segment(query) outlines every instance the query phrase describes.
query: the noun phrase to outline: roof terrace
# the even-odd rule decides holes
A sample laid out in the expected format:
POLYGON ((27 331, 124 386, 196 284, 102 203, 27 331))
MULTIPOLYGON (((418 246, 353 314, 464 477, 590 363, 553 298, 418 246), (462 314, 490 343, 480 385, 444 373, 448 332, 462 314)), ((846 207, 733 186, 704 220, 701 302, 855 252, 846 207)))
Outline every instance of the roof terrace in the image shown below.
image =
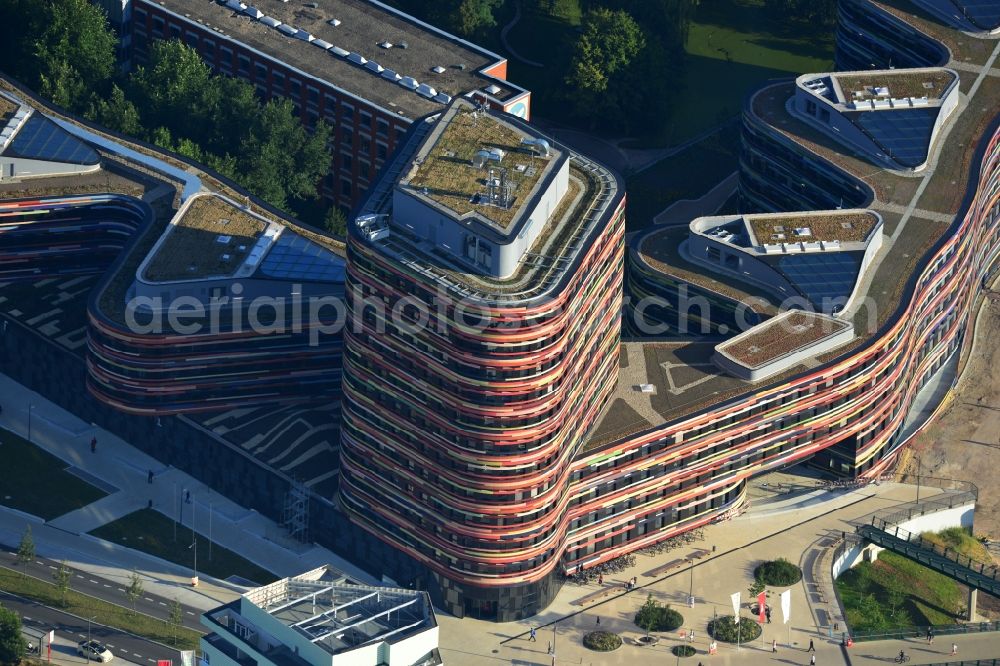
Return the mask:
POLYGON ((832 78, 840 89, 840 102, 888 98, 918 98, 941 99, 958 76, 953 72, 943 69, 904 70, 883 71, 868 73, 833 74, 832 78))
POLYGON ((838 212, 822 211, 813 213, 799 213, 760 215, 745 215, 743 219, 751 244, 759 246, 766 244, 794 241, 809 242, 864 242, 880 221, 877 215, 867 212, 838 212))
POLYGON ((853 328, 851 323, 820 314, 793 310, 773 318, 727 341, 716 346, 716 363, 744 380, 756 381, 765 378, 805 360, 806 354, 810 356, 829 351, 853 338, 853 328), (787 362, 780 364, 775 362, 783 360, 787 362))
POLYGON ((269 226, 268 221, 250 213, 223 197, 213 194, 192 197, 182 207, 153 251, 140 269, 142 277, 152 282, 198 279, 213 276, 233 276, 248 257, 269 226))
POLYGON ((477 112, 467 105, 455 105, 445 114, 416 156, 412 170, 400 180, 400 186, 438 202, 459 217, 473 214, 505 234, 524 209, 525 204, 535 192, 541 179, 552 169, 563 152, 545 145, 546 157, 526 148, 525 141, 533 141, 539 138, 512 125, 498 116, 477 112), (490 197, 491 184, 496 194, 490 197), (489 182, 492 174, 494 183, 489 182))

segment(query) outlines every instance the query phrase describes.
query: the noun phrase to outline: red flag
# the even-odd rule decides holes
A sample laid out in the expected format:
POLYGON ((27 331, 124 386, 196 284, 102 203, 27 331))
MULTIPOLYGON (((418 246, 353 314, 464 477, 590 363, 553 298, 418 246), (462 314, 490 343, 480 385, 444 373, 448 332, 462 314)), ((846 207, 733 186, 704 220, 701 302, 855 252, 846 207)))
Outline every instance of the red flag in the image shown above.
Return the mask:
POLYGON ((761 624, 765 623, 766 617, 766 596, 765 592, 760 592, 757 597, 758 609, 758 622, 761 624))

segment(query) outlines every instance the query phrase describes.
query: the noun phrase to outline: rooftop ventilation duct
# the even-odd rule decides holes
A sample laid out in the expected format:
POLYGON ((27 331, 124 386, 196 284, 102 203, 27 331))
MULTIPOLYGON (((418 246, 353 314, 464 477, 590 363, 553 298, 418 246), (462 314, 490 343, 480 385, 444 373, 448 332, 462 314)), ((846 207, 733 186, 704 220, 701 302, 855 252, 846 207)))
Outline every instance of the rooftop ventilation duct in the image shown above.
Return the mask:
POLYGON ((495 84, 492 84, 484 89, 486 93, 494 95, 500 92, 501 88, 495 84))
POLYGON ((385 70, 381 72, 380 76, 385 79, 395 82, 397 82, 403 77, 394 71, 389 69, 385 69, 385 70))
POLYGON ((369 61, 359 54, 355 52, 350 52, 346 58, 351 62, 360 65, 364 65, 369 61))
POLYGON ((312 44, 324 50, 328 50, 334 45, 324 40, 319 38, 312 40, 312 44))
POLYGON ((263 16, 260 20, 261 23, 273 28, 277 28, 279 26, 283 24, 278 20, 269 16, 263 16))
POLYGON ((413 77, 405 76, 398 81, 398 84, 410 90, 416 90, 420 85, 413 77))
POLYGON ((453 98, 445 93, 441 92, 433 97, 434 101, 444 104, 449 104, 453 98))
POLYGON ((288 24, 282 24, 278 26, 277 25, 277 29, 284 34, 290 36, 294 36, 298 33, 298 29, 288 24))
POLYGON ((343 58, 349 56, 350 52, 342 48, 337 46, 330 47, 330 52, 338 56, 343 58))
POLYGON ((342 23, 339 19, 333 18, 329 20, 328 19, 327 24, 333 27, 337 27, 338 26, 342 23))
POLYGON ((521 140, 521 144, 526 146, 534 153, 546 157, 550 156, 550 145, 547 140, 539 138, 526 138, 521 140))
POLYGON ((427 84, 419 84, 416 89, 417 94, 421 95, 428 98, 432 99, 438 94, 436 90, 431 86, 427 84))
POLYGON ((381 48, 385 49, 389 49, 393 48, 393 44, 392 43, 387 41, 384 41, 378 44, 381 48))
POLYGON ((264 15, 262 11, 257 8, 253 6, 247 6, 242 12, 253 19, 261 19, 264 15))
POLYGON ((431 71, 437 74, 443 73, 445 70, 445 68, 439 65, 432 67, 431 71))
POLYGON ((383 67, 376 62, 370 60, 365 64, 365 68, 373 72, 378 74, 384 71, 384 67, 383 67))

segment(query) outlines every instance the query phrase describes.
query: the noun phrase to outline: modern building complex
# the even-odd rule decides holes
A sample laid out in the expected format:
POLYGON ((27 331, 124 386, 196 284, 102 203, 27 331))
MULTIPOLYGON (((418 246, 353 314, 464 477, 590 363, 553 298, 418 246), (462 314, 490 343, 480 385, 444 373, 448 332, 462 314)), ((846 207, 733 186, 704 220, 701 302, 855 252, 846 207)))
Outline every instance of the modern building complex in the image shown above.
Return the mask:
POLYGON ((265 666, 434 666, 443 663, 437 650, 438 628, 427 592, 355 584, 324 567, 247 591, 236 601, 202 614, 201 622, 211 632, 200 640, 204 663, 216 666, 244 666, 249 663, 265 666))
POLYGON ((354 521, 429 567, 450 611, 485 617, 511 617, 525 607, 543 607, 554 592, 567 537, 570 465, 617 383, 624 225, 624 190, 616 177, 601 166, 538 133, 516 118, 480 111, 463 100, 456 100, 436 123, 423 125, 389 168, 348 240, 349 311, 364 324, 345 333, 344 394, 340 502, 354 521), (415 311, 430 311, 429 325, 419 325, 415 311))
POLYGON ((441 111, 453 97, 468 96, 479 103, 527 119, 530 115, 530 93, 506 80, 507 60, 374 0, 325 0, 315 3, 289 3, 278 0, 261 0, 251 5, 236 0, 224 2, 205 0, 116 0, 109 5, 102 1, 124 38, 123 49, 137 65, 147 60, 154 39, 178 39, 193 47, 216 72, 247 80, 263 99, 288 98, 308 128, 322 120, 334 129, 332 170, 320 189, 324 196, 347 210, 360 203, 381 169, 400 146, 410 126, 425 115, 441 111))
MULTIPOLYGON (((1000 252, 1000 34, 1000 2, 954 3, 894 0, 840 0, 836 70, 768 85, 749 97, 742 115, 741 213, 639 232, 625 249, 624 189, 616 175, 507 112, 517 90, 502 87, 493 110, 464 97, 477 86, 435 85, 421 96, 419 85, 434 80, 391 59, 403 37, 348 11, 376 11, 414 25, 375 3, 341 2, 337 12, 273 3, 257 8, 168 0, 164 4, 134 3, 134 25, 195 41, 221 70, 255 79, 262 62, 270 95, 279 70, 286 95, 295 76, 309 113, 308 67, 293 58, 321 57, 347 73, 338 82, 392 92, 379 107, 365 106, 366 142, 377 141, 381 119, 389 136, 380 177, 350 226, 344 261, 335 242, 242 203, 234 190, 198 195, 183 172, 160 167, 159 180, 121 182, 111 204, 88 191, 77 201, 39 198, 4 205, 0 256, 20 257, 14 276, 59 272, 53 253, 38 252, 30 215, 72 238, 88 211, 116 211, 97 227, 113 232, 120 217, 140 220, 90 300, 90 388, 102 401, 133 413, 161 400, 159 409, 180 411, 278 400, 329 389, 343 375, 335 489, 317 498, 312 534, 400 587, 426 588, 434 604, 456 615, 503 621, 535 615, 551 601, 565 576, 742 510, 751 476, 802 461, 836 477, 871 478, 886 473, 907 441, 929 421, 969 348, 970 323, 1000 252), (155 298, 185 298, 198 306, 242 292, 273 299, 292 282, 314 297, 345 293, 348 327, 314 346, 305 333, 138 333, 125 324, 126 304, 134 295, 148 299, 134 314, 156 314, 155 298), (243 47, 251 38, 296 49, 284 66, 243 47), (399 84, 407 75, 418 81, 416 93, 399 84)), ((277 637, 285 608, 297 609, 289 625, 328 615, 332 648, 357 646, 339 600, 306 612, 296 605, 318 589, 303 586, 228 612, 277 637)), ((357 149, 360 98, 337 92, 335 120, 357 149)), ((491 65, 468 56, 467 70, 434 58, 442 74, 486 83, 491 65)), ((272 475, 256 483, 262 511, 285 461, 275 454, 272 475)), ((110 145, 101 146, 101 173, 114 169, 110 145)), ((283 445, 251 436, 243 451, 283 445)), ((53 183, 86 182, 93 174, 68 174, 53 183)), ((325 88, 316 88, 318 116, 324 115, 325 88)), ((360 623, 384 610, 358 607, 360 623)), ((305 630, 285 626, 288 646, 305 630)), ((243 655, 274 643, 237 645, 243 655)), ((67 261, 82 261, 66 242, 67 261)), ((385 597, 395 606, 413 597, 385 597)), ((447 39, 423 26, 428 39, 447 39)))

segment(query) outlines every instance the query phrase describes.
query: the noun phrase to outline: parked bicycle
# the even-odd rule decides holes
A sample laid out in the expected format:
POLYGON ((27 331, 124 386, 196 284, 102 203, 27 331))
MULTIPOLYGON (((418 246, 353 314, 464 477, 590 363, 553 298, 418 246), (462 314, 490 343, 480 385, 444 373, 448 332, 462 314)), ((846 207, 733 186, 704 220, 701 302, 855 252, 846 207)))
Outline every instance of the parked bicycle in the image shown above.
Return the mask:
POLYGON ((895 658, 894 661, 901 664, 910 661, 910 656, 905 654, 902 650, 895 658))

